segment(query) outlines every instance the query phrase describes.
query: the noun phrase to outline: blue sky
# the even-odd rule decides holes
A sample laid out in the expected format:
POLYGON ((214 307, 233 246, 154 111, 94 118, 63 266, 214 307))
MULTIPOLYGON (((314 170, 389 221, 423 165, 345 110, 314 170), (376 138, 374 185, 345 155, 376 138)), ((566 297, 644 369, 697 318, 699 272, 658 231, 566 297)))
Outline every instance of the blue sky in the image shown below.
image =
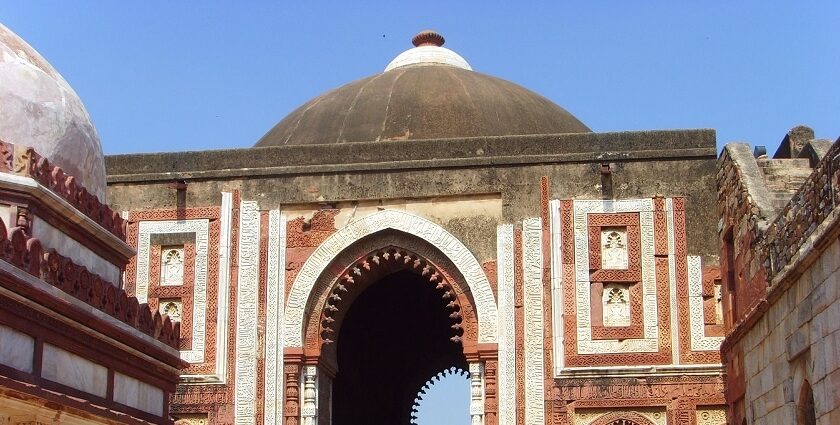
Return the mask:
MULTIPOLYGON (((512 2, 345 2, 248 2, 148 1, 143 2, 0 0, 0 21, 24 38, 54 65, 78 92, 97 126, 105 154, 249 147, 290 111, 312 97, 353 80, 381 71, 392 58, 410 46, 409 39, 419 30, 432 27, 446 36, 447 46, 464 56, 475 70, 519 83, 562 105, 595 131, 701 128, 717 129, 718 145, 735 140, 767 146, 771 154, 788 129, 800 123, 813 127, 818 137, 836 140, 840 134, 840 47, 837 24, 840 20, 840 1, 644 2, 535 2, 526 7, 512 2)), ((463 419, 466 397, 445 395, 467 391, 464 379, 441 395, 444 400, 456 400, 463 419)), ((428 423, 447 424, 443 418, 427 416, 428 423)), ((433 412, 451 418, 441 407, 433 412)))
POLYGON ((597 131, 685 128, 715 128, 720 144, 740 139, 774 148, 788 129, 797 124, 812 125, 818 136, 835 140, 840 134, 840 54, 837 25, 840 20, 840 2, 610 2, 538 2, 526 7, 510 2, 367 2, 363 5, 347 2, 149 2, 0 0, 0 21, 27 40, 65 76, 85 103, 99 131, 106 154, 117 153, 250 147, 283 116, 310 98, 355 79, 380 72, 393 57, 410 46, 409 38, 423 28, 435 28, 447 37, 447 46, 463 55, 476 70, 516 82, 554 100, 597 131))

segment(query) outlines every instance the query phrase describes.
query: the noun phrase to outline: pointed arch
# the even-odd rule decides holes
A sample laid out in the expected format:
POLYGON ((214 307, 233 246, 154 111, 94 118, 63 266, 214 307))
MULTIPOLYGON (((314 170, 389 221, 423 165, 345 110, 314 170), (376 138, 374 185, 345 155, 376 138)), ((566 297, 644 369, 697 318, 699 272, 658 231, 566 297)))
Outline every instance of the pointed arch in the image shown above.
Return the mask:
POLYGON ((408 212, 393 210, 384 210, 355 220, 338 230, 320 245, 305 262, 293 282, 286 305, 283 323, 284 347, 303 347, 306 307, 317 281, 335 257, 361 239, 388 229, 408 234, 421 239, 437 248, 443 255, 449 259, 463 277, 473 297, 478 321, 478 343, 496 343, 497 305, 489 282, 480 264, 466 246, 442 227, 428 220, 408 212))
POLYGON ((817 419, 814 396, 810 383, 805 379, 801 387, 797 404, 797 425, 816 425, 817 419))

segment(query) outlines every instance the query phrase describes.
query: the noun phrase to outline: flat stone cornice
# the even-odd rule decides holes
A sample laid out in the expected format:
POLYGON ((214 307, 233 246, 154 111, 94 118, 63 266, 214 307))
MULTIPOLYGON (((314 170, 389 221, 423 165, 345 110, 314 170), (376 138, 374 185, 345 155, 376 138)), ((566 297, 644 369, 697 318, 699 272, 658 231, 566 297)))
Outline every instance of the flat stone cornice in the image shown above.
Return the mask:
POLYGON ((483 137, 479 138, 418 140, 393 142, 375 142, 267 147, 225 150, 117 155, 106 157, 109 184, 151 181, 170 181, 174 179, 202 179, 276 176, 325 173, 505 166, 566 163, 666 160, 697 158, 717 158, 714 130, 670 130, 662 131, 483 137))

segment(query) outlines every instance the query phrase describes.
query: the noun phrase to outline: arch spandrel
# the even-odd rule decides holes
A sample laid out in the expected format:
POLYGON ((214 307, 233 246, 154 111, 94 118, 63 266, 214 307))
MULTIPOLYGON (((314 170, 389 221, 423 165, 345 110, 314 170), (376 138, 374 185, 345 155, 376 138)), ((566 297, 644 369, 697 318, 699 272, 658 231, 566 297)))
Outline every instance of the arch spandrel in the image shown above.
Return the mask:
POLYGON ((338 366, 334 355, 344 317, 356 298, 370 286, 386 276, 401 271, 407 271, 417 275, 434 287, 445 304, 446 314, 452 319, 453 331, 450 340, 462 344, 465 353, 474 353, 478 343, 478 326, 472 294, 463 277, 449 259, 430 243, 411 235, 393 230, 383 230, 358 240, 336 257, 321 275, 311 291, 304 313, 304 331, 303 348, 313 353, 320 349, 321 361, 337 370, 338 366))
POLYGON ((592 425, 655 425, 652 421, 646 418, 642 415, 636 412, 615 412, 603 416, 592 422, 592 425))
POLYGON ((358 241, 366 237, 385 230, 394 230, 419 238, 436 247, 444 256, 448 258, 463 277, 475 302, 475 308, 478 319, 478 343, 496 343, 497 306, 490 284, 479 262, 465 245, 442 227, 428 220, 408 212, 393 210, 383 210, 356 220, 339 229, 319 246, 306 261, 301 268, 292 285, 286 305, 283 326, 285 347, 302 347, 304 339, 304 323, 306 319, 306 307, 320 276, 327 271, 335 257, 358 241))

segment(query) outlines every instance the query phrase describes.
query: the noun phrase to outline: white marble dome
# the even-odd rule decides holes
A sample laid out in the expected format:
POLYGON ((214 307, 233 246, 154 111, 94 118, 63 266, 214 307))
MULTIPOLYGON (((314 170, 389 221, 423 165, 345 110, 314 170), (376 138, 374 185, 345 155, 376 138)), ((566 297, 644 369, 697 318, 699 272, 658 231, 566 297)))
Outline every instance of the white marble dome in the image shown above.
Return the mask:
POLYGON ((76 93, 58 72, 34 49, 8 28, 0 24, 0 140, 17 145, 30 146, 52 163, 62 168, 66 174, 74 176, 89 192, 97 196, 101 202, 105 202, 106 175, 103 155, 98 135, 84 106, 76 93))
POLYGON ((415 65, 446 65, 468 70, 473 70, 468 62, 457 53, 441 46, 445 43, 444 37, 438 33, 432 30, 424 30, 417 34, 412 40, 415 47, 401 53, 386 66, 385 72, 401 67, 415 65))

